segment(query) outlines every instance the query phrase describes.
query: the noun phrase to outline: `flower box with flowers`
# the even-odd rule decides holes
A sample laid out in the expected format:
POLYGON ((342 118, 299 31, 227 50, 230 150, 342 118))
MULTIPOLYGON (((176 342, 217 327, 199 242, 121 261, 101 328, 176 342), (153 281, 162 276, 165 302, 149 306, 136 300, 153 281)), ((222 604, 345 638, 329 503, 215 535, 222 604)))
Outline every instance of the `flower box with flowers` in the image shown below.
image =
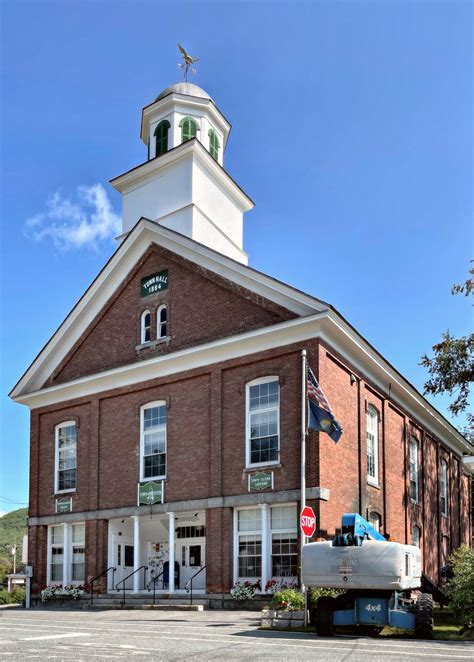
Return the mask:
POLYGON ((51 601, 60 602, 65 601, 76 600, 84 594, 85 589, 85 585, 68 584, 70 585, 55 584, 44 586, 41 592, 41 601, 44 603, 51 601))

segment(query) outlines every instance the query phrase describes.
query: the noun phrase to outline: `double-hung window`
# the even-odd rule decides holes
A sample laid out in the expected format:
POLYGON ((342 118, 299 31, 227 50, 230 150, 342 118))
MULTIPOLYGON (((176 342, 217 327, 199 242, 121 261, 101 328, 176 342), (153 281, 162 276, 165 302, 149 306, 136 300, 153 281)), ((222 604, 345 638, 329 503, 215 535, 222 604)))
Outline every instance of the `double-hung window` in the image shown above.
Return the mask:
POLYGON ((279 423, 280 389, 277 377, 267 377, 247 384, 246 392, 247 426, 246 461, 247 466, 271 464, 279 462, 279 423))
POLYGON ((297 574, 298 555, 297 511, 296 506, 273 506, 271 509, 271 569, 272 577, 277 578, 295 578, 297 574))
POLYGON ((164 303, 158 308, 157 315, 157 338, 162 339, 167 337, 167 324, 168 320, 167 307, 164 303))
POLYGON ((369 514, 369 522, 376 531, 380 532, 381 523, 381 519, 379 514, 373 511, 369 514))
POLYGON ((441 460, 440 483, 440 503, 441 515, 446 516, 448 515, 448 500, 447 496, 448 492, 447 475, 447 463, 445 460, 441 460))
POLYGON ((64 574, 64 528, 62 524, 58 526, 52 526, 50 529, 50 581, 62 583, 64 574))
POLYGON ((369 404, 367 411, 367 481, 378 486, 378 414, 376 409, 369 404))
POLYGON ((421 530, 420 529, 417 525, 413 525, 412 529, 411 544, 415 546, 420 547, 421 530))
POLYGON ((141 345, 150 342, 151 338, 151 312, 147 310, 142 313, 141 318, 141 330, 140 337, 141 345))
POLYGON ((55 470, 55 493, 73 491, 76 489, 76 467, 77 445, 77 436, 76 425, 74 421, 69 421, 57 425, 55 431, 55 470))
POLYGON ((260 578, 262 571, 262 516, 260 507, 259 508, 245 509, 237 511, 237 534, 238 574, 239 578, 260 578))
POLYGON ((416 438, 412 436, 409 443, 409 465, 410 487, 410 498, 413 503, 418 503, 419 497, 419 481, 418 458, 418 442, 416 438))
POLYGON ((140 477, 142 481, 160 478, 164 478, 166 474, 167 426, 166 402, 156 402, 145 405, 141 408, 141 466, 140 477))
POLYGON ((85 578, 85 524, 83 523, 72 525, 72 550, 71 567, 72 565, 71 577, 72 581, 84 582, 85 578))

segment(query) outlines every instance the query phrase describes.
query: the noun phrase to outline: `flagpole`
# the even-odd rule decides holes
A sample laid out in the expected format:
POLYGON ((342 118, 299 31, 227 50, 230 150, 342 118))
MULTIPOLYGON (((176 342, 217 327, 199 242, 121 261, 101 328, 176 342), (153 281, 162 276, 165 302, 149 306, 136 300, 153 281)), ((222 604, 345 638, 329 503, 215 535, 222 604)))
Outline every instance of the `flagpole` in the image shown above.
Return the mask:
MULTIPOLYGON (((306 504, 306 450, 305 446, 306 438, 306 418, 307 396, 307 358, 306 351, 304 348, 301 353, 302 361, 302 392, 301 415, 301 494, 300 498, 301 504, 301 511, 305 508, 306 504)), ((307 593, 303 581, 303 548, 306 543, 306 535, 301 531, 300 567, 301 589, 305 597, 304 625, 307 626, 307 593)))

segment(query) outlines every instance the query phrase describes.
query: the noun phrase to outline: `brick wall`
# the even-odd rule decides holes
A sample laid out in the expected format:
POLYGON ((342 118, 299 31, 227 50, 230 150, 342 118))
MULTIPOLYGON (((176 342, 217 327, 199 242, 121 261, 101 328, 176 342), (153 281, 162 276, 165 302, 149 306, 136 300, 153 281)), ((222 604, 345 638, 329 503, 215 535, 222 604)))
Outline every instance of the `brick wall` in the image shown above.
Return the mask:
POLYGON ((232 335, 284 321, 296 317, 293 313, 160 247, 152 246, 85 332, 49 380, 46 385, 58 384, 91 374, 232 335), (162 302, 168 305, 168 333, 170 340, 151 349, 135 350, 140 341, 140 325, 141 313, 148 308, 152 313, 151 337, 156 339, 156 310, 162 302), (144 298, 140 296, 140 278, 168 269, 169 285, 168 289, 144 298))

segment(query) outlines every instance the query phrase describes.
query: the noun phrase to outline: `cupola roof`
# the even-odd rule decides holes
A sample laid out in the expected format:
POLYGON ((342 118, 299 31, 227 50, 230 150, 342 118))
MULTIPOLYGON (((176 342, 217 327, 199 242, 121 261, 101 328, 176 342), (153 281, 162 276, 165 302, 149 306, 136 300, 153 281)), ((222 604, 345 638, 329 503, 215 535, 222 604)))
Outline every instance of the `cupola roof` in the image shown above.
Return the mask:
POLYGON ((198 86, 192 83, 186 82, 181 82, 172 85, 163 90, 156 98, 155 101, 157 101, 173 93, 197 97, 205 99, 208 99, 214 103, 212 97, 204 90, 198 86))

